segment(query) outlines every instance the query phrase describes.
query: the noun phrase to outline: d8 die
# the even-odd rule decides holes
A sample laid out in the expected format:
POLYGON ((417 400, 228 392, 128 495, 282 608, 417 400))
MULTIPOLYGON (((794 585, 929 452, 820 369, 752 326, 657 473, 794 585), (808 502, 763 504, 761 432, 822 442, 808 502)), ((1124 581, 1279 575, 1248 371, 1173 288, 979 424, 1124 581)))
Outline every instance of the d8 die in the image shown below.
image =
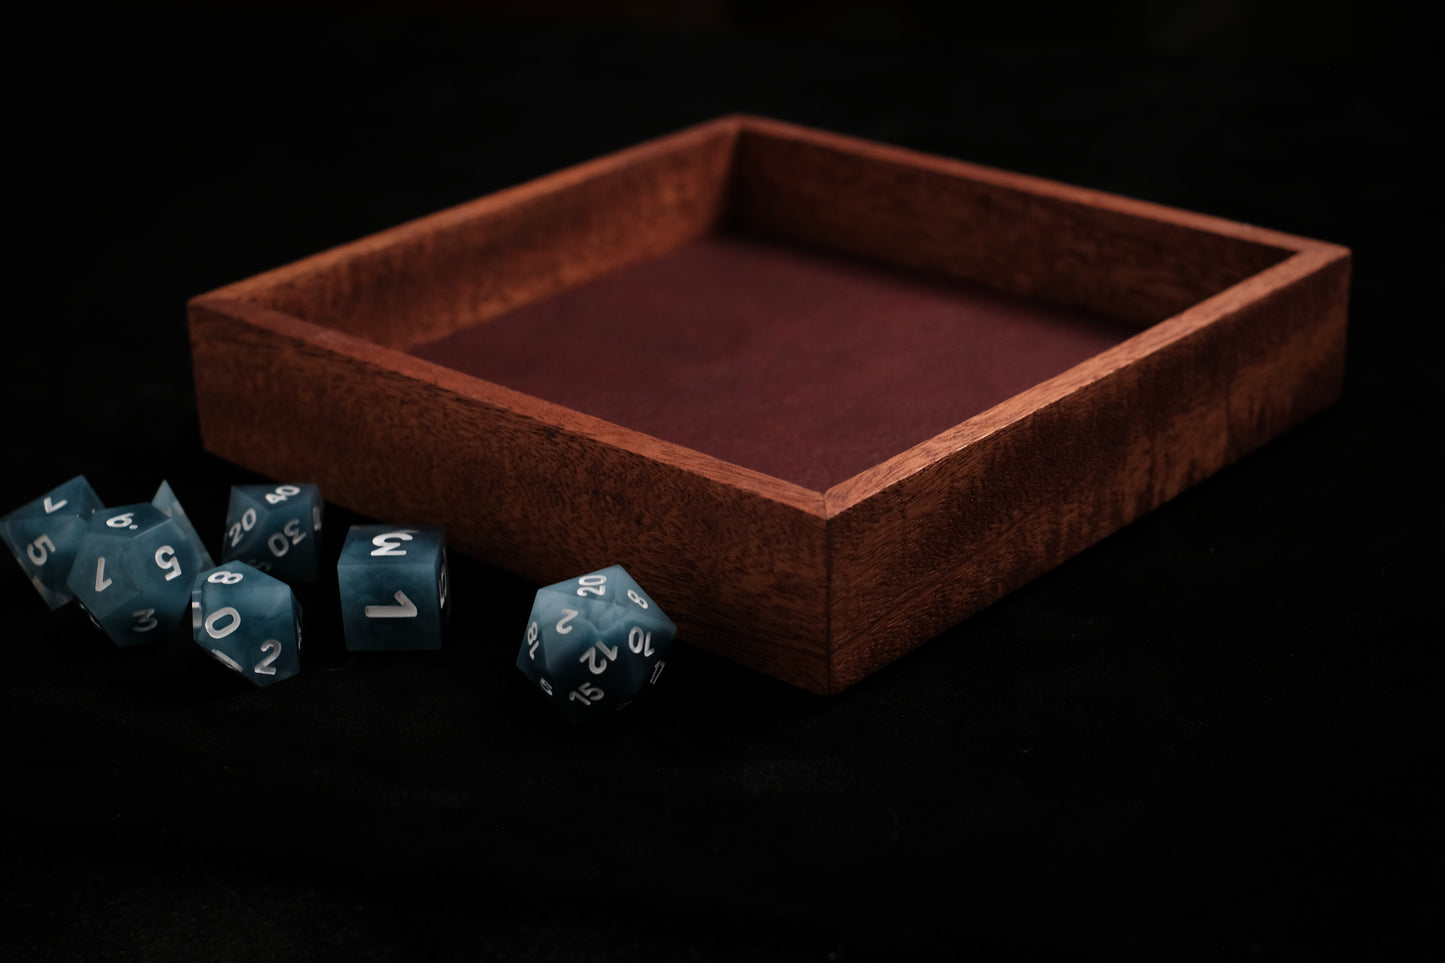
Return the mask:
POLYGON ((352 651, 440 648, 450 603, 444 532, 439 526, 354 525, 349 529, 337 565, 345 644, 352 651))
POLYGON ((312 581, 317 577, 319 534, 322 528, 323 500, 315 484, 232 485, 222 551, 222 561, 239 560, 279 578, 312 581))
POLYGON ((206 567, 192 534, 176 520, 151 504, 135 504, 97 511, 92 515, 78 548, 66 583, 76 599, 101 629, 120 647, 158 640, 174 632, 185 612, 193 576, 206 567))
POLYGON ((574 722, 614 711, 650 690, 657 683, 676 632, 675 625, 620 565, 538 589, 517 661, 518 668, 542 690, 574 722))
POLYGON ((71 601, 73 595, 66 583, 80 541, 87 529, 89 516, 104 505, 84 476, 77 476, 0 519, 0 536, 49 608, 54 610, 71 601))
POLYGON ((266 686, 299 673, 302 632, 302 610, 289 585, 242 562, 230 562, 197 576, 191 588, 192 633, 196 642, 222 663, 258 686, 266 686))

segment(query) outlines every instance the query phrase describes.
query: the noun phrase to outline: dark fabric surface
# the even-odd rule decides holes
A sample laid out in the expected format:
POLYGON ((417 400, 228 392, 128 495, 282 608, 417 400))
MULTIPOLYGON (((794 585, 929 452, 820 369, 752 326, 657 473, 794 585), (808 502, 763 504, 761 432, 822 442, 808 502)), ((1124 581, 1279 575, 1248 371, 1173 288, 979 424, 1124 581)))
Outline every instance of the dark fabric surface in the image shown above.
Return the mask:
MULTIPOLYGON (((1356 252, 1349 359, 1343 402, 839 697, 817 699, 683 647, 655 704, 606 726, 577 730, 553 715, 512 667, 534 585, 456 557, 454 631, 440 653, 360 657, 342 648, 333 577, 301 592, 309 645, 302 675, 263 692, 222 670, 186 638, 121 652, 97 636, 73 609, 50 614, 10 562, 0 567, 5 667, 1 673, 0 957, 9 960, 871 960, 952 958, 1221 959, 1415 959, 1442 939, 1441 633, 1438 325, 1439 203, 1431 41, 1390 5, 1103 4, 931 15, 915 4, 690 5, 695 17, 646 23, 647 4, 606 19, 485 17, 443 2, 413 16, 371 4, 346 17, 318 3, 299 17, 153 6, 121 15, 75 10, 9 36, 10 261, 0 511, 84 472, 109 504, 146 500, 166 477, 215 551, 230 484, 258 479, 202 452, 195 422, 183 309, 186 297, 392 224, 730 110, 755 112, 1347 244, 1356 252)), ((350 517, 335 511, 326 534, 333 557, 350 517)))
POLYGON ((735 233, 706 238, 656 260, 614 273, 413 350, 419 357, 822 492, 1130 337, 1134 326, 1002 295, 970 282, 939 278, 735 233))

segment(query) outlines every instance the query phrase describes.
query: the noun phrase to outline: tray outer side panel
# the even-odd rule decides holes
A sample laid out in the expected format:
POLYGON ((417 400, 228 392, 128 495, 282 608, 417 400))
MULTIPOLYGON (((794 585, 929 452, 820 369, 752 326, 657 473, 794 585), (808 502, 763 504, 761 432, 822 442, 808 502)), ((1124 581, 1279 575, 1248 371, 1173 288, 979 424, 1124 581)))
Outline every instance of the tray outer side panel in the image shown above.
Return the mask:
MULTIPOLYGON (((200 298, 190 304, 190 326, 199 414, 206 449, 277 479, 316 482, 328 500, 387 522, 443 523, 452 547, 543 585, 619 562, 638 578, 679 627, 679 638, 814 692, 828 690, 826 532, 821 495, 795 490, 771 499, 750 478, 729 484, 724 465, 674 446, 647 451, 648 438, 617 429, 621 445, 598 437, 609 425, 256 305, 200 298)), ((500 626, 486 644, 520 645, 524 626, 500 626)))
POLYGON ((841 690, 1072 556, 1336 400, 1341 390, 1345 345, 1349 259, 1345 249, 1320 244, 947 433, 830 491, 833 643, 832 689, 841 690))

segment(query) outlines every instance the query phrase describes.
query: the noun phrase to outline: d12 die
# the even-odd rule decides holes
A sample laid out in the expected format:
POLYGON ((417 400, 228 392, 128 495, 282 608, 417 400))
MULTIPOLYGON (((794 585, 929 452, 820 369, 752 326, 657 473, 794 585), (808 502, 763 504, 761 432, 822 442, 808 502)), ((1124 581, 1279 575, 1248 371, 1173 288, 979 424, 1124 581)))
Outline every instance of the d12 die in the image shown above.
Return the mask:
POLYGON ((324 504, 318 486, 312 484, 232 485, 222 552, 222 561, 239 560, 279 578, 311 581, 317 578, 319 534, 322 528, 324 504))
POLYGON ((440 648, 450 604, 444 530, 437 526, 353 525, 349 530, 336 565, 346 648, 352 651, 440 648))
POLYGON ((579 722, 622 707, 650 690, 658 682, 677 627, 620 565, 538 589, 517 661, 518 668, 542 690, 570 718, 579 722))
POLYGON ((0 536, 49 608, 55 610, 72 600, 73 595, 66 583, 80 541, 87 529, 90 515, 104 506, 85 476, 76 476, 0 519, 0 536))
POLYGON ((191 588, 192 633, 196 642, 219 661, 259 686, 266 686, 298 674, 302 636, 302 614, 300 605, 289 585, 242 562, 230 562, 197 576, 191 588))
POLYGON ((174 632, 185 612, 194 575, 205 568, 201 554, 186 528, 151 504, 136 504, 95 511, 78 546, 67 584, 78 602, 117 646, 128 646, 161 639, 174 632))

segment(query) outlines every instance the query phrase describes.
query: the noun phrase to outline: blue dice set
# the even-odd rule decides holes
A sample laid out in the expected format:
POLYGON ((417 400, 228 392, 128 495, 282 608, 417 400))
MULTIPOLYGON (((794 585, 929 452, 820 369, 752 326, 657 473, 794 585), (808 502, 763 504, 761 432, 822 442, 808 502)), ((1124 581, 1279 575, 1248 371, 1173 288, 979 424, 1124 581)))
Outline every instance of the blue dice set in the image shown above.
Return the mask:
MULTIPOLYGON (((261 687, 299 674, 303 610, 288 582, 316 580, 325 502, 313 484, 241 485, 231 489, 219 567, 206 550, 170 485, 163 481, 151 502, 107 508, 84 477, 78 475, 0 519, 0 536, 52 611, 74 600, 110 640, 122 648, 160 640, 175 634, 189 602, 193 640, 216 660, 261 687)), ((517 659, 518 669, 571 721, 597 719, 653 692, 663 672, 677 627, 620 565, 538 589, 517 659)), ((350 527, 336 565, 345 646, 352 651, 440 649, 452 605, 443 528, 435 525, 370 525, 350 527)))

